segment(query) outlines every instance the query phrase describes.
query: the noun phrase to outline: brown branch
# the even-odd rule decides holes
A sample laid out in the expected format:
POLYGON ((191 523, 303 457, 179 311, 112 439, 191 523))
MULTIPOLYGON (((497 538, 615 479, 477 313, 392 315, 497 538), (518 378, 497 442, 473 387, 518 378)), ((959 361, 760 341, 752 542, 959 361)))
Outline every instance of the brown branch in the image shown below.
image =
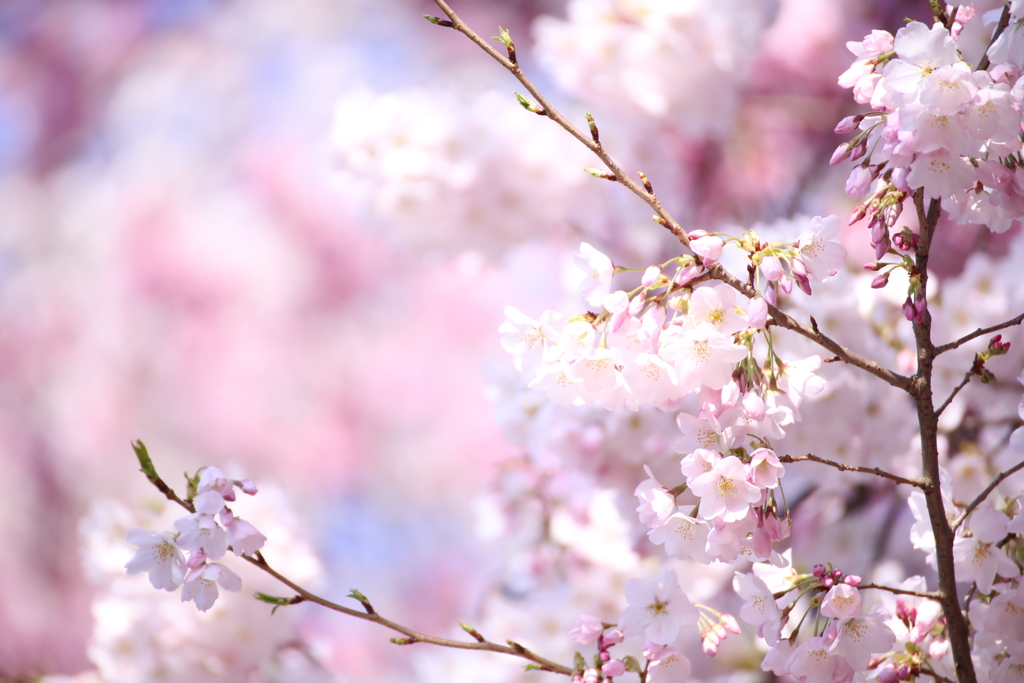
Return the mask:
POLYGON ((872 468, 850 465, 833 461, 811 454, 801 456, 784 455, 779 457, 780 462, 793 463, 807 461, 811 461, 830 466, 842 471, 850 471, 874 475, 891 480, 899 484, 904 484, 924 489, 928 486, 923 480, 906 478, 891 473, 876 467, 872 468))
MULTIPOLYGON (((774 305, 769 305, 769 312, 774 323, 780 327, 798 333, 834 354, 839 360, 864 370, 890 384, 909 393, 913 384, 910 378, 891 371, 875 361, 864 357, 848 349, 818 330, 796 320, 774 305)), ((754 298, 757 294, 753 287, 739 280, 717 263, 708 268, 714 278, 721 281, 749 298, 754 298)))
POLYGON ((967 370, 963 379, 952 391, 943 403, 936 411, 936 417, 940 416, 942 413, 949 405, 962 388, 968 384, 975 373, 971 370, 967 370))
POLYGON ((899 595, 909 595, 929 599, 936 600, 941 596, 937 593, 915 591, 871 583, 857 585, 857 589, 875 589, 882 590, 899 595))
MULTIPOLYGON (((525 75, 519 66, 504 56, 458 17, 445 0, 433 0, 450 21, 453 28, 463 34, 512 74, 530 93, 543 109, 542 113, 560 126, 603 161, 611 172, 613 179, 626 187, 645 202, 655 211, 658 222, 671 232, 684 246, 688 246, 690 241, 687 234, 663 206, 648 182, 641 184, 631 180, 629 176, 604 149, 597 136, 582 132, 557 111, 538 89, 525 75)), ((892 385, 909 392, 911 384, 909 379, 847 349, 824 334, 797 321, 774 306, 769 306, 769 311, 773 320, 778 326, 798 333, 826 349, 846 363, 865 370, 892 385)), ((749 298, 757 296, 753 287, 737 279, 717 263, 707 267, 713 278, 723 282, 749 298)))
POLYGON ((601 143, 592 136, 589 129, 587 133, 581 131, 558 112, 534 84, 525 75, 517 63, 513 62, 503 55, 458 17, 445 0, 433 0, 452 23, 452 28, 463 34, 512 74, 530 93, 543 109, 543 115, 556 123, 589 149, 604 163, 617 181, 646 202, 664 222, 664 226, 685 246, 689 245, 689 237, 678 223, 662 205, 656 194, 632 179, 604 149, 601 143))
POLYGON ((952 342, 939 346, 935 348, 935 356, 957 348, 970 341, 978 337, 1010 327, 1021 324, 1024 320, 1024 312, 1014 318, 987 328, 980 328, 952 342))
MULTIPOLYGON (((913 383, 911 394, 916 404, 921 452, 922 479, 927 485, 924 490, 930 524, 935 540, 935 553, 939 587, 937 600, 941 604, 957 676, 960 683, 976 683, 977 677, 972 660, 969 627, 958 600, 953 553, 954 534, 946 516, 941 488, 938 440, 938 416, 933 403, 933 372, 937 349, 932 340, 932 316, 929 308, 925 305, 919 320, 912 323, 917 352, 917 371, 912 379, 913 383)), ((919 223, 919 241, 916 251, 914 270, 919 279, 920 289, 916 296, 927 302, 929 278, 928 267, 931 245, 941 213, 941 200, 930 199, 926 209, 924 189, 917 189, 913 199, 919 223)))
POLYGON ((951 525, 952 530, 955 532, 965 520, 967 516, 977 508, 992 492, 999 484, 1010 476, 1024 468, 1024 459, 1022 461, 1001 473, 972 501, 968 504, 964 510, 951 525))
POLYGON ((321 597, 303 588, 271 567, 260 553, 254 556, 242 555, 243 559, 270 575, 293 590, 302 601, 312 602, 334 611, 356 618, 375 623, 404 635, 398 644, 410 644, 421 642, 449 648, 496 652, 526 659, 540 666, 542 670, 572 676, 572 669, 542 657, 513 641, 508 641, 508 646, 479 639, 483 636, 473 636, 477 639, 473 642, 452 640, 421 633, 383 617, 375 611, 369 610, 365 612, 346 607, 321 597))
MULTIPOLYGON (((422 642, 450 648, 496 652, 526 659, 538 665, 541 670, 572 676, 572 669, 542 657, 513 641, 507 641, 507 646, 485 640, 479 633, 465 629, 475 638, 476 642, 459 641, 436 637, 418 632, 381 616, 375 611, 367 599, 355 590, 352 595, 362 604, 365 611, 360 611, 340 605, 308 591, 272 568, 259 550, 254 555, 241 555, 242 559, 270 575, 296 592, 296 596, 279 605, 296 604, 303 602, 311 602, 352 617, 375 623, 404 635, 404 639, 392 639, 398 644, 408 644, 422 642)), ((190 512, 195 513, 194 505, 180 498, 156 472, 146 454, 149 467, 142 469, 148 480, 169 499, 190 512)))

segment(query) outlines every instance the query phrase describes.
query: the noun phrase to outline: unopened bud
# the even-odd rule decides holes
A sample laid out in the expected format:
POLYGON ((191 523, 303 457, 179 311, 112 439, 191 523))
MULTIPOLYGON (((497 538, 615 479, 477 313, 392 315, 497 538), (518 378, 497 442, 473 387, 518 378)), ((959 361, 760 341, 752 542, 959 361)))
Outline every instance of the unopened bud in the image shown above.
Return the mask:
POLYGON ((891 271, 887 271, 880 274, 874 278, 871 284, 871 288, 875 289, 879 289, 884 288, 888 283, 889 277, 891 271))
POLYGON ((834 132, 841 135, 851 132, 857 128, 864 117, 864 115, 852 115, 844 118, 834 127, 834 132))
POLYGON ((849 143, 842 143, 834 152, 829 162, 831 166, 837 165, 850 157, 851 150, 849 143))
POLYGON ((440 18, 432 15, 424 14, 423 16, 426 20, 435 25, 443 27, 453 28, 454 24, 449 20, 440 19, 440 18))
POLYGON ((592 138, 595 143, 600 144, 599 131, 594 119, 590 112, 586 112, 585 115, 592 138))

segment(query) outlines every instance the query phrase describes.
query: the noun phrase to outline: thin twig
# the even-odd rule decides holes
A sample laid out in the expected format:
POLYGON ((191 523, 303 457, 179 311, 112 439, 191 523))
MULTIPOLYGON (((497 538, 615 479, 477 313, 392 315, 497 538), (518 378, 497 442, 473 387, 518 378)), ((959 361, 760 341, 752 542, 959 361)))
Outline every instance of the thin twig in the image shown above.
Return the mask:
POLYGON ((887 591, 899 595, 909 595, 928 599, 937 600, 941 595, 931 592, 923 592, 904 589, 871 583, 857 585, 857 589, 875 589, 887 591))
POLYGON ((964 510, 951 525, 952 530, 955 532, 964 521, 968 515, 976 509, 1000 483, 1024 467, 1024 459, 1022 461, 1001 473, 972 501, 968 504, 964 510))
POLYGON ((806 461, 812 461, 833 467, 841 471, 850 471, 874 475, 888 479, 900 484, 904 484, 923 489, 928 488, 924 480, 907 478, 896 475, 876 467, 872 468, 850 465, 833 461, 811 454, 802 456, 795 456, 787 455, 779 456, 779 460, 784 463, 792 463, 806 461))
MULTIPOLYGON (((354 591, 366 611, 361 611, 340 605, 315 594, 300 586, 271 567, 259 550, 252 555, 241 555, 243 559, 276 579, 296 592, 296 596, 285 604, 297 604, 301 602, 311 602, 352 617, 377 624, 402 634, 406 637, 393 641, 399 644, 410 644, 422 642, 450 648, 496 652, 526 659, 538 665, 542 670, 571 676, 573 672, 571 668, 546 659, 510 639, 505 646, 485 640, 477 633, 471 633, 477 642, 456 641, 424 634, 380 616, 363 596, 354 591)), ((171 500, 190 512, 195 512, 194 505, 182 499, 152 470, 146 475, 153 485, 171 500)))
POLYGON ((978 337, 1010 327, 1021 324, 1024 320, 1024 312, 1014 318, 987 328, 980 328, 952 342, 939 346, 935 348, 935 356, 957 348, 970 341, 978 337))
MULTIPOLYGON (((559 125, 602 160, 614 176, 615 180, 626 187, 651 207, 660 219, 659 223, 665 227, 685 246, 689 246, 689 236, 663 206, 655 193, 632 179, 590 134, 582 132, 558 112, 523 72, 519 65, 509 60, 460 19, 444 0, 433 0, 452 23, 452 28, 463 34, 512 74, 530 93, 543 109, 543 114, 559 125)), ((889 370, 876 362, 856 354, 825 335, 797 321, 774 306, 769 306, 769 311, 774 322, 780 327, 798 333, 825 348, 848 364, 861 368, 894 386, 909 392, 911 385, 910 379, 889 370)), ((715 263, 707 267, 712 277, 728 285, 749 298, 755 297, 757 292, 753 288, 734 277, 719 264, 715 263)))
POLYGON ((663 225, 685 246, 689 245, 689 237, 679 224, 662 205, 655 193, 649 191, 641 184, 634 181, 604 149, 601 143, 594 140, 588 129, 587 134, 581 131, 558 112, 534 84, 525 75, 519 66, 503 55, 458 17, 445 0, 433 0, 453 24, 452 28, 463 34, 512 74, 530 93, 543 109, 543 114, 556 123, 589 149, 605 164, 616 180, 645 201, 665 223, 663 225))
MULTIPOLYGON (((780 327, 795 332, 816 343, 833 354, 844 362, 864 370, 893 386, 910 393, 912 386, 911 378, 896 373, 886 368, 875 361, 864 357, 846 348, 825 334, 793 318, 774 305, 768 305, 769 312, 774 323, 780 327)), ((714 278, 730 286, 749 298, 754 298, 757 294, 754 288, 736 278, 717 262, 708 269, 714 278)))
POLYGON ((965 373, 963 380, 953 389, 951 393, 939 408, 936 409, 936 417, 940 416, 942 413, 949 405, 962 388, 968 384, 975 373, 971 369, 965 373))
POLYGON ((261 555, 255 556, 242 555, 243 559, 270 575, 296 592, 303 601, 312 602, 334 611, 366 621, 375 623, 404 635, 406 639, 403 644, 422 642, 449 648, 495 652, 524 658, 539 665, 544 670, 567 675, 572 675, 572 669, 542 657, 519 644, 509 640, 510 645, 504 645, 484 640, 471 642, 451 640, 421 633, 383 617, 376 612, 368 613, 343 606, 321 597, 303 588, 271 567, 261 555))

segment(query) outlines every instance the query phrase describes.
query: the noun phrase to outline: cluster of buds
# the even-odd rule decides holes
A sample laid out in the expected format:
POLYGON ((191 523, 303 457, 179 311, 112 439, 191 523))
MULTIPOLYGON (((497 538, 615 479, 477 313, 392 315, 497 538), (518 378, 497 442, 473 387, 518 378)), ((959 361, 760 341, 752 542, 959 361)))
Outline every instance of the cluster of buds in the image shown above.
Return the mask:
POLYGON ((1002 342, 1002 334, 991 337, 988 347, 983 351, 976 354, 970 372, 973 375, 978 375, 983 383, 989 383, 997 379, 985 366, 986 362, 993 356, 1005 355, 1009 350, 1010 346, 1010 342, 1002 342))
POLYGON ((844 575, 843 571, 830 565, 816 564, 812 569, 812 575, 819 579, 822 588, 827 590, 838 584, 843 584, 854 587, 860 586, 863 580, 860 576, 851 574, 844 575))

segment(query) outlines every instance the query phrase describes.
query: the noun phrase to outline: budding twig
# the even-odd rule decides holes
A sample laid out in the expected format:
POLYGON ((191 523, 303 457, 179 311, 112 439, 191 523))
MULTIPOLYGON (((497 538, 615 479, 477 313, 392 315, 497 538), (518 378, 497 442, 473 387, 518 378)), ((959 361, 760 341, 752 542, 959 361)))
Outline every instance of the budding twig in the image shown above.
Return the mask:
MULTIPOLYGON (((477 642, 457 641, 423 634, 379 615, 365 596, 353 588, 348 596, 359 601, 365 611, 356 610, 330 601, 309 591, 280 573, 271 566, 259 550, 251 555, 241 555, 242 559, 273 577, 296 593, 294 597, 284 598, 260 593, 255 595, 257 599, 274 605, 274 610, 282 606, 311 602, 336 612, 375 623, 402 634, 405 638, 391 638, 397 644, 408 644, 422 642, 450 648, 496 652, 522 658, 534 663, 541 670, 572 676, 572 669, 547 659, 512 641, 507 645, 487 641, 478 633, 463 626, 477 642)), ((194 506, 188 501, 182 500, 158 475, 146 448, 140 440, 132 444, 147 479, 170 500, 191 512, 195 512, 194 506)))
POLYGON ((936 356, 951 350, 953 350, 974 339, 981 336, 1017 325, 1021 324, 1024 320, 1024 313, 1023 313, 1011 319, 987 328, 980 328, 952 342, 935 347, 934 352, 936 356))

